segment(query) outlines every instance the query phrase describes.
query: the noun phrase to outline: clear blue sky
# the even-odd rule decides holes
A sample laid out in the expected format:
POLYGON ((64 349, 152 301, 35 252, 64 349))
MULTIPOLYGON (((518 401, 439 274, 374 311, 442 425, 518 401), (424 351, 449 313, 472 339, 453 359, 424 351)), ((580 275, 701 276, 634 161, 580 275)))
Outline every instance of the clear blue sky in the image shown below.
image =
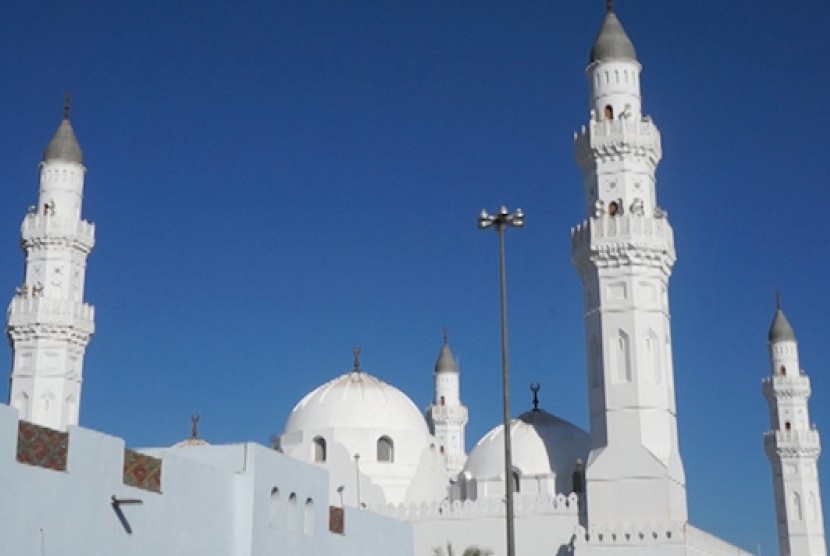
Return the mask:
MULTIPOLYGON (((73 122, 89 167, 84 212, 97 226, 98 242, 89 262, 87 297, 97 308, 97 332, 87 352, 81 418, 83 425, 126 438, 130 446, 169 445, 189 435, 191 413, 201 413, 202 435, 212 442, 260 441, 280 432, 290 409, 306 392, 351 367, 351 346, 362 345, 364 368, 407 392, 422 407, 431 400, 432 371, 445 324, 462 368, 462 395, 471 412, 467 448, 500 420, 497 237, 474 228, 480 208, 523 207, 528 225, 507 238, 514 414, 530 407, 529 383, 540 381, 543 407, 582 426, 587 426, 581 286, 569 259, 569 228, 584 219, 581 178, 572 157, 572 132, 587 121, 587 85, 583 72, 605 9, 602 0, 559 2, 198 2, 6 1, 0 7, 0 181, 0 291, 9 297, 22 279, 22 256, 17 247, 19 222, 37 192, 37 163, 60 118, 63 92, 73 91, 73 122)), ((748 549, 777 552, 769 467, 761 444, 768 417, 759 382, 767 372, 766 337, 777 287, 800 342, 802 365, 813 379, 812 418, 830 439, 830 316, 827 311, 828 154, 830 67, 827 63, 828 2, 620 0, 617 9, 643 64, 644 109, 663 131, 665 157, 658 173, 658 197, 674 226, 679 257, 670 289, 680 433, 692 522, 748 549)), ((821 460, 825 486, 830 485, 830 457, 821 460)))

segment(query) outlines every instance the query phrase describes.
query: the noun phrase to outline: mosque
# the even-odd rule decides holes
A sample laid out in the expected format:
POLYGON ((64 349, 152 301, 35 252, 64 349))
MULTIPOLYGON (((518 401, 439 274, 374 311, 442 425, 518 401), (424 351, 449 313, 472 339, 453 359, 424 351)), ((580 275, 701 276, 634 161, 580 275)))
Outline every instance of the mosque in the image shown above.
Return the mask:
MULTIPOLYGON (((9 306, 7 329, 13 352, 9 405, 0 405, 0 528, 6 554, 247 555, 286 554, 395 555, 506 554, 506 493, 513 492, 516 555, 745 555, 750 554, 693 526, 688 520, 684 468, 678 444, 668 290, 675 254, 672 226, 657 200, 655 174, 662 155, 660 131, 641 106, 640 67, 633 45, 610 4, 589 56, 590 117, 574 135, 576 160, 583 174, 585 219, 571 230, 572 258, 584 288, 590 430, 586 431, 535 406, 511 421, 512 473, 505 473, 504 426, 493 427, 468 453, 464 438, 470 412, 463 402, 462 377, 446 336, 434 368, 434 397, 424 414, 404 392, 364 371, 356 349, 352 369, 311 391, 293 408, 281 434, 271 448, 255 444, 212 445, 200 439, 195 419, 192 438, 168 448, 129 450, 123 440, 78 426, 84 353, 94 331, 94 308, 84 301, 86 260, 95 243, 95 226, 81 217, 85 169, 82 152, 67 113, 42 156, 38 199, 23 219, 20 241, 26 256, 25 275, 9 306)), ((800 370, 796 337, 779 304, 769 331, 770 374, 763 382, 772 425, 764 440, 772 471, 781 556, 825 556, 826 549, 817 465, 821 441, 809 418, 810 379, 800 370)))

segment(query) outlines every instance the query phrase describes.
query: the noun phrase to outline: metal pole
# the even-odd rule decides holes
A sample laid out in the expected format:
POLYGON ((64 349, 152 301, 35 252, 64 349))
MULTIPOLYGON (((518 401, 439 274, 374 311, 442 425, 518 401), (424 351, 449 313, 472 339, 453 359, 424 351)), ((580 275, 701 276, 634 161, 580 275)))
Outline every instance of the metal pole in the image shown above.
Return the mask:
POLYGON ((514 493, 511 436, 511 419, 509 399, 509 375, 507 329, 506 263, 505 262, 505 242, 504 235, 507 227, 521 227, 524 223, 524 214, 519 208, 511 215, 506 207, 502 206, 497 215, 490 215, 483 209, 478 220, 478 227, 483 230, 493 225, 499 237, 499 263, 500 285, 501 322, 502 381, 503 401, 504 460, 506 523, 506 540, 507 556, 515 556, 514 507, 514 493))
POLYGON ((507 556, 515 556, 514 515, 514 499, 511 433, 511 419, 509 395, 509 371, 507 333, 506 273, 505 256, 505 223, 500 222, 495 226, 499 239, 500 291, 501 305, 501 336, 503 409, 504 445, 506 506, 506 536, 507 556))
POLYGON ((356 486, 357 508, 359 509, 361 508, 360 491, 360 479, 359 462, 360 456, 357 452, 354 456, 356 467, 356 486))

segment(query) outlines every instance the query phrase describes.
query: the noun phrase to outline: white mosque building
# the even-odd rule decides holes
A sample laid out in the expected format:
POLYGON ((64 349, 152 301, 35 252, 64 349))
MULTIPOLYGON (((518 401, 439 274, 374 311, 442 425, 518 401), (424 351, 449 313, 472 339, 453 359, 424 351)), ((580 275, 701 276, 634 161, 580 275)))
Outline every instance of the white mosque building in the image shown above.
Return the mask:
MULTIPOLYGON (((470 412, 463 402, 462 377, 446 336, 434 369, 434 396, 424 414, 406 394, 363 369, 356 349, 353 368, 309 393, 295 405, 275 445, 211 445, 200 439, 195 419, 192 438, 169 448, 130 451, 123 440, 78 426, 84 354, 94 330, 94 309, 84 301, 86 259, 94 245, 95 229, 81 214, 86 166, 67 112, 42 157, 38 200, 22 220, 21 239, 26 258, 25 275, 9 306, 7 331, 13 350, 9 406, 0 405, 0 535, 5 555, 153 554, 259 556, 269 554, 364 555, 446 555, 476 546, 482 554, 505 555, 505 486, 510 480, 514 493, 516 553, 524 556, 743 555, 748 553, 694 527, 688 520, 684 468, 678 444, 668 290, 675 254, 672 226, 657 200, 655 174, 662 155, 660 130, 642 108, 639 65, 633 45, 610 5, 589 57, 590 117, 575 135, 575 156, 583 174, 585 219, 571 230, 572 260, 584 284, 589 432, 535 406, 511 421, 513 473, 505 477, 503 426, 494 427, 468 453, 464 439, 470 412)), ((823 556, 826 550, 817 464, 821 441, 809 418, 810 379, 800 370, 795 333, 778 305, 769 333, 770 372, 763 385, 772 423, 763 440, 771 464, 781 556, 823 556)))

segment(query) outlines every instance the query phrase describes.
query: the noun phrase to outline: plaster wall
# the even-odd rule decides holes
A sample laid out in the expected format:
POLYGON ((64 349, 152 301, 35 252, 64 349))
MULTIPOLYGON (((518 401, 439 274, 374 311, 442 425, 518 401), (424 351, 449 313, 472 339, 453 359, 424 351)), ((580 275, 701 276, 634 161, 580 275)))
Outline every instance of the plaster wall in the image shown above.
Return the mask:
POLYGON ((66 471, 56 471, 17 462, 18 411, 0 404, 0 536, 5 554, 60 554, 66 556, 108 554, 144 556, 152 554, 257 556, 276 553, 361 555, 412 554, 412 527, 399 521, 364 511, 346 509, 344 535, 329 532, 328 477, 324 470, 294 460, 259 445, 247 444, 145 450, 141 452, 162 458, 161 493, 125 485, 123 481, 124 440, 74 426, 68 427, 69 443, 66 471), (112 506, 112 497, 142 501, 138 503, 112 506))

